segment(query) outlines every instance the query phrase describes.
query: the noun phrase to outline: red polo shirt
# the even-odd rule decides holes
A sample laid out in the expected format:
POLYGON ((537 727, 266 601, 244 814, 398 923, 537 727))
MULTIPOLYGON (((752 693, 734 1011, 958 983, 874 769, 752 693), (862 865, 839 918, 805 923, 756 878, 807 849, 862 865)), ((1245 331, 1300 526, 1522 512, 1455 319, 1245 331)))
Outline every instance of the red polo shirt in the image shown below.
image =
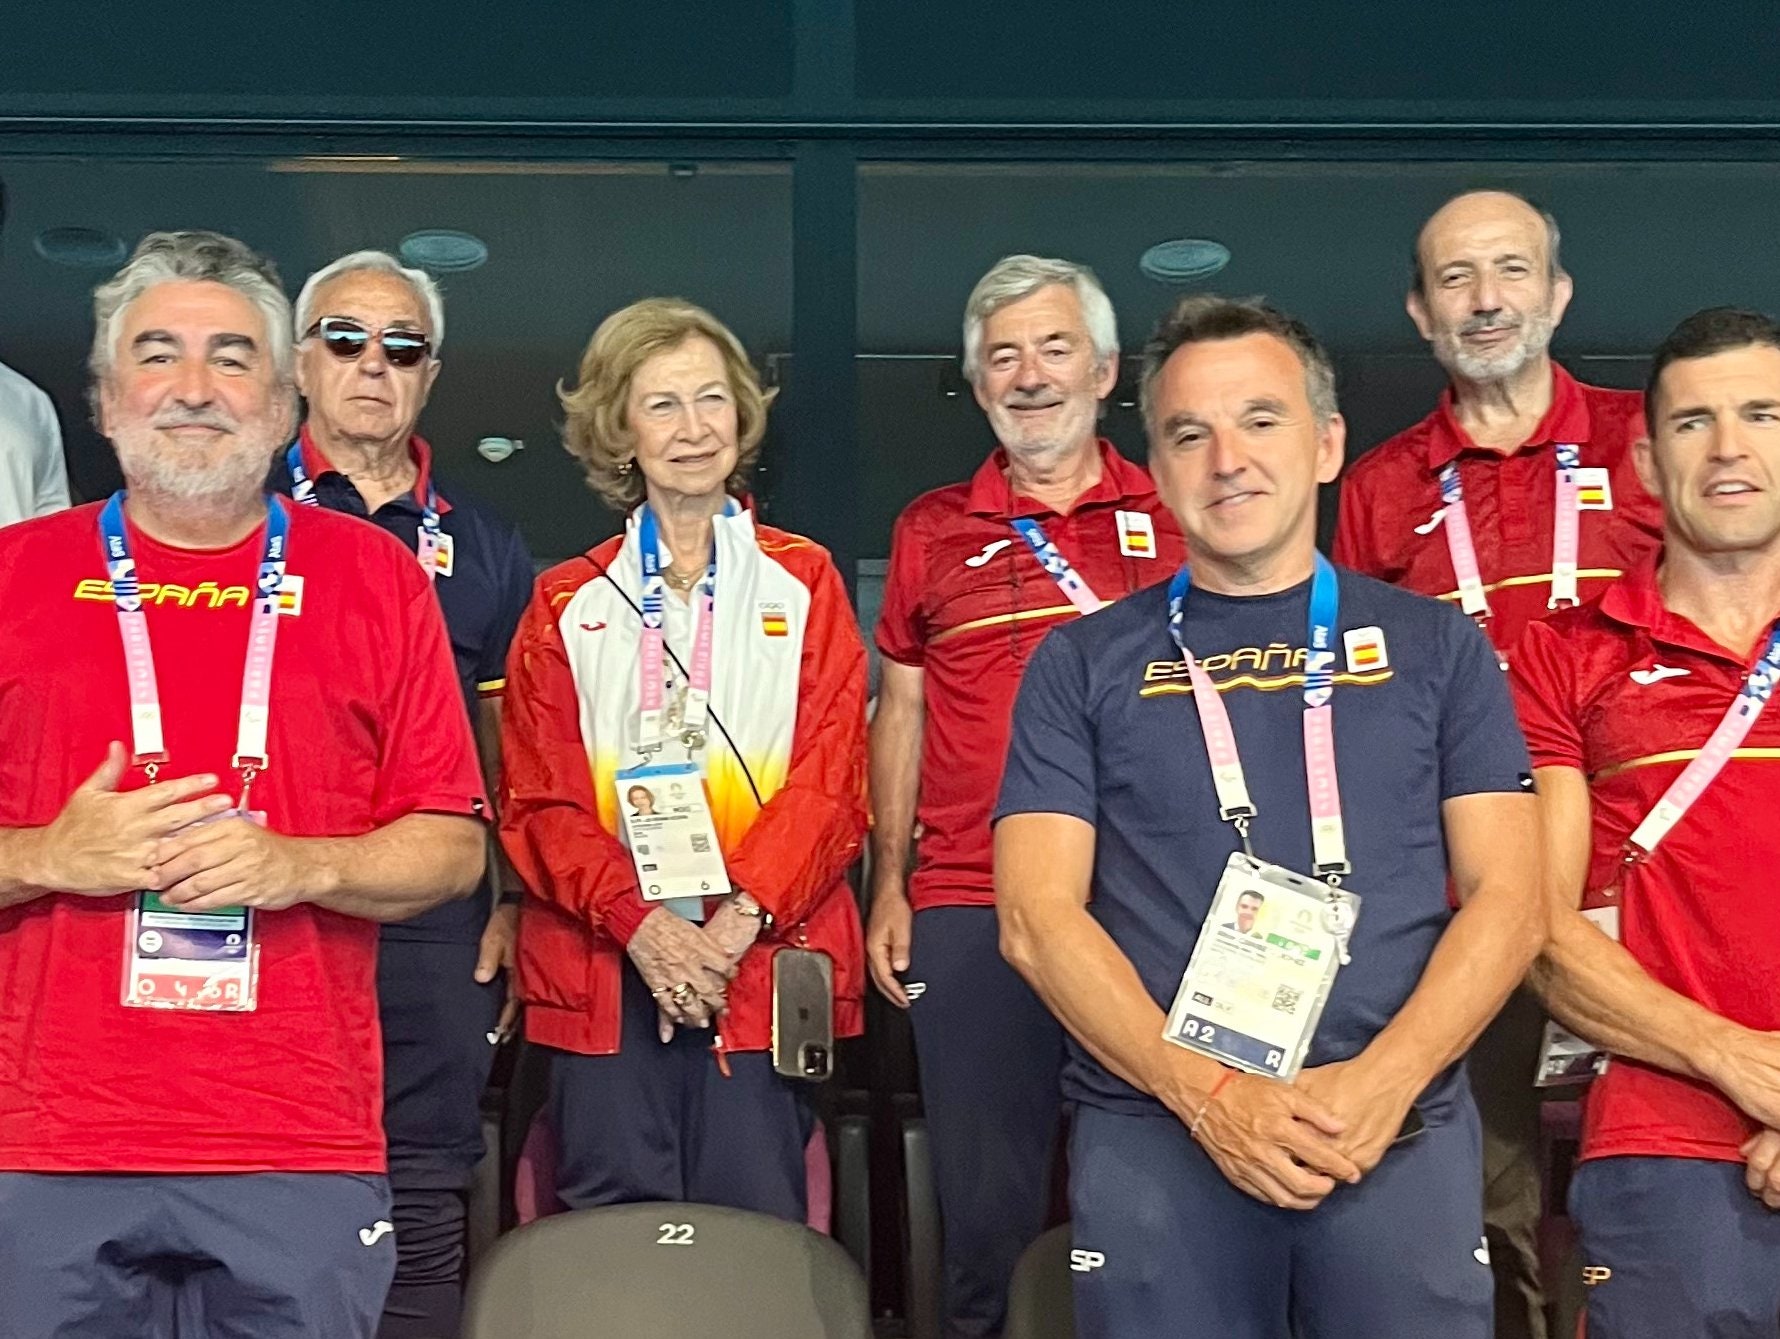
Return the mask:
MULTIPOLYGON (((1761 648, 1727 649, 1663 605, 1652 565, 1642 565, 1592 605, 1561 613, 1526 630, 1510 673, 1534 765, 1571 767, 1587 775, 1593 804, 1590 906, 1621 876, 1627 837, 1711 734, 1734 699, 1761 648)), ((1768 883, 1780 862, 1780 824, 1771 820, 1780 755, 1780 710, 1771 705, 1757 719, 1744 745, 1647 861, 1624 872, 1619 899, 1622 942, 1652 978, 1720 1015, 1758 1031, 1780 1031, 1780 906, 1768 883)), ((1742 1161, 1737 1149, 1757 1128, 1714 1088, 1617 1057, 1586 1097, 1583 1156, 1652 1155, 1742 1161)))
POLYGON ((1032 517, 1099 598, 1110 601, 1170 577, 1185 560, 1185 544, 1147 472, 1101 441, 1102 477, 1063 516, 1011 490, 1004 451, 995 451, 969 481, 929 492, 912 502, 897 520, 876 642, 885 657, 924 670, 925 722, 918 817, 921 833, 910 895, 914 907, 993 904, 990 820, 1009 738, 1011 711, 1024 666, 1050 627, 1079 616, 1011 523, 1016 517, 1032 517), (1148 518, 1154 538, 1143 544, 1134 515, 1148 518))
POLYGON ((1459 595, 1443 527, 1430 523, 1442 507, 1438 476, 1445 464, 1457 460, 1477 561, 1492 612, 1486 629, 1500 652, 1511 653, 1528 623, 1547 616, 1550 591, 1555 504, 1555 445, 1577 445, 1582 468, 1605 470, 1606 493, 1586 495, 1579 525, 1578 590, 1584 603, 1658 545, 1661 533, 1660 505, 1638 483, 1629 447, 1645 433, 1639 393, 1584 385, 1554 363, 1552 406, 1527 442, 1511 454, 1476 446, 1455 417, 1451 388, 1444 392, 1433 414, 1362 456, 1346 472, 1332 557, 1337 563, 1408 589, 1456 602, 1459 595))

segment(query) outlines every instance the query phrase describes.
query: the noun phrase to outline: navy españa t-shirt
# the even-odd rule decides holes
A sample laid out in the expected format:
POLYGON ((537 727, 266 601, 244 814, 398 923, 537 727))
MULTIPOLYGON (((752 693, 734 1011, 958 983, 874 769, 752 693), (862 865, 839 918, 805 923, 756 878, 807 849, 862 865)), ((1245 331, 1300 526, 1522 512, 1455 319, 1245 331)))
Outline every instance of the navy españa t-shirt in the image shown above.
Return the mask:
MULTIPOLYGON (((1316 1066, 1357 1055, 1411 995, 1451 915, 1441 803, 1462 794, 1523 791, 1529 772, 1528 754, 1495 653, 1470 619, 1451 606, 1339 569, 1340 608, 1335 641, 1334 738, 1351 874, 1343 882, 1362 899, 1348 966, 1340 970, 1306 1062, 1316 1066)), ((1097 828, 1090 910, 1134 965, 1154 1001, 1169 1008, 1237 836, 1219 810, 1186 666, 1167 629, 1167 586, 1157 586, 1053 631, 1037 651, 1023 678, 996 819, 1019 813, 1071 814, 1097 828)), ((1236 598, 1193 589, 1187 600, 1184 640, 1223 694, 1257 815, 1250 831, 1256 856, 1307 874, 1312 861, 1303 743, 1303 674, 1310 581, 1277 594, 1236 598)), ((1064 1079, 1066 1097, 1098 1106, 1135 1111, 1159 1110, 1159 1104, 1112 1074, 1072 1041, 1064 1079)), ((1424 1094, 1424 1104, 1449 1099, 1459 1082, 1456 1065, 1424 1094)))

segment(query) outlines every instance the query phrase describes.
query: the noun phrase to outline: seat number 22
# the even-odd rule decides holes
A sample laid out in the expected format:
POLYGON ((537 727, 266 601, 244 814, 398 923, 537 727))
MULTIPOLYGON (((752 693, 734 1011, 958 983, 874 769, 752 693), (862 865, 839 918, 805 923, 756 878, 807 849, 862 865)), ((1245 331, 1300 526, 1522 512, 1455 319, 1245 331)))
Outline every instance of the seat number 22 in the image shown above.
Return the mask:
POLYGON ((658 1226, 659 1235, 656 1242, 657 1245, 689 1246, 694 1244, 694 1225, 690 1223, 664 1223, 658 1226))

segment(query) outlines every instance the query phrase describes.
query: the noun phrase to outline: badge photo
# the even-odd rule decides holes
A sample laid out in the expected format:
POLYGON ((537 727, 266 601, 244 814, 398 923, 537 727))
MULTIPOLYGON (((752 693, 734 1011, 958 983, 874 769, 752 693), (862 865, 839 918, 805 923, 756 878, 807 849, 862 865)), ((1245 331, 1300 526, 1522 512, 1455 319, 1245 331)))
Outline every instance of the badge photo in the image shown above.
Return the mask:
POLYGON ((1577 492, 1577 510, 1612 510, 1613 506, 1609 471, 1603 467, 1581 467, 1573 471, 1577 492))
POLYGON ((1127 557, 1155 558, 1156 546, 1153 519, 1148 513, 1119 510, 1115 513, 1121 555, 1127 557))

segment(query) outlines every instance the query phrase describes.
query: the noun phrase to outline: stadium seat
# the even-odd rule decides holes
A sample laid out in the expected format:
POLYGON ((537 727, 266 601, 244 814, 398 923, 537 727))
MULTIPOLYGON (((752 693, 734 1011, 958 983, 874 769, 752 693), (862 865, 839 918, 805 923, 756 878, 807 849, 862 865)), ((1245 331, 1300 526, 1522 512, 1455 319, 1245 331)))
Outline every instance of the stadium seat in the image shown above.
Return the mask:
POLYGON ((941 1228, 933 1177, 927 1127, 923 1117, 908 1116, 901 1125, 908 1254, 905 1287, 905 1312, 910 1339, 940 1339, 943 1290, 943 1272, 941 1228))
POLYGON ((872 1339, 866 1280, 841 1246, 810 1229, 746 1211, 697 1204, 652 1203, 562 1213, 519 1229, 497 1242, 471 1278, 462 1339, 683 1339, 687 1335, 722 1335, 729 1339, 872 1339))
POLYGON ((1003 1339, 1075 1339, 1073 1291, 1070 1269, 1071 1231, 1067 1223, 1046 1231, 1020 1256, 1010 1283, 1009 1305, 1003 1339))

